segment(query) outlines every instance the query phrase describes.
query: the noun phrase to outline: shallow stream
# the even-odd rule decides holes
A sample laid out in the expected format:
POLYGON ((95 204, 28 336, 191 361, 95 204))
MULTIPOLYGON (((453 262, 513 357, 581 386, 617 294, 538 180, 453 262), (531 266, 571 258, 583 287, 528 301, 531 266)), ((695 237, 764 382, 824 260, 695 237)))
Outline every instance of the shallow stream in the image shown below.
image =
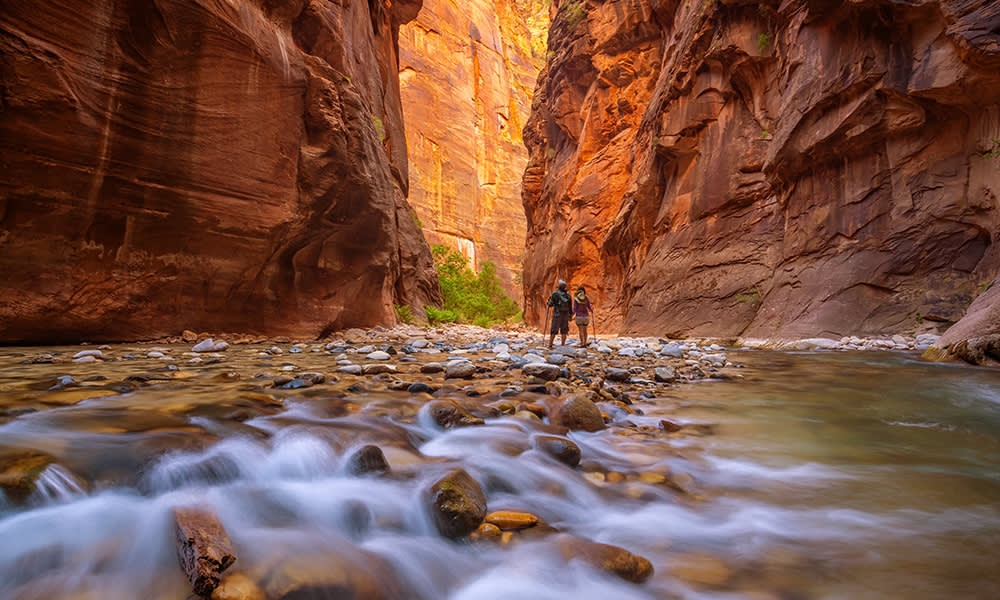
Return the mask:
POLYGON ((253 375, 286 367, 332 372, 333 360, 323 352, 265 360, 248 350, 233 349, 221 362, 164 370, 164 362, 146 359, 92 364, 21 364, 38 353, 79 349, 0 349, 0 455, 34 455, 52 459, 25 498, 0 500, 0 599, 188 599, 192 587, 178 565, 171 514, 174 507, 193 505, 214 510, 229 534, 238 559, 230 571, 246 574, 272 596, 290 579, 349 580, 355 598, 472 599, 747 598, 758 599, 1000 599, 1000 371, 925 363, 908 354, 729 352, 745 379, 663 387, 656 397, 635 403, 642 415, 614 415, 619 424, 597 433, 570 432, 584 458, 575 470, 531 448, 540 424, 509 417, 488 419, 485 426, 441 430, 419 411, 426 397, 374 388, 364 378, 292 391, 264 387, 253 375), (482 484, 490 508, 533 512, 558 531, 622 547, 651 560, 656 573, 643 584, 630 583, 565 556, 546 535, 517 535, 509 544, 446 540, 434 529, 424 492, 431 482, 457 463, 482 484), (368 443, 380 445, 393 470, 389 477, 351 476, 344 463, 351 452, 368 443), (657 429, 661 418, 688 426, 670 435, 657 429), (73 375, 79 386, 50 390, 60 375, 73 375))

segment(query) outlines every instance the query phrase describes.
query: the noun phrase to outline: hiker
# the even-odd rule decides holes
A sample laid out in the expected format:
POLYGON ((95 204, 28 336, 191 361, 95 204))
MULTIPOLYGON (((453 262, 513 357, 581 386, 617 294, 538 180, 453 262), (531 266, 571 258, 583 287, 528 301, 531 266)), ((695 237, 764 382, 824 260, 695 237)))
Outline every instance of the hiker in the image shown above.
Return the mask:
POLYGON ((553 314, 550 329, 550 336, 548 347, 552 349, 555 336, 558 331, 561 335, 561 345, 565 345, 569 329, 569 321, 572 310, 572 300, 569 294, 566 290, 567 285, 565 281, 559 280, 557 290, 553 292, 548 301, 547 305, 553 307, 553 314))
POLYGON ((593 308, 589 299, 586 294, 584 286, 580 284, 575 293, 573 299, 573 313, 575 316, 575 321, 578 327, 580 335, 581 346, 585 348, 588 344, 588 326, 590 323, 590 318, 593 313, 593 308))

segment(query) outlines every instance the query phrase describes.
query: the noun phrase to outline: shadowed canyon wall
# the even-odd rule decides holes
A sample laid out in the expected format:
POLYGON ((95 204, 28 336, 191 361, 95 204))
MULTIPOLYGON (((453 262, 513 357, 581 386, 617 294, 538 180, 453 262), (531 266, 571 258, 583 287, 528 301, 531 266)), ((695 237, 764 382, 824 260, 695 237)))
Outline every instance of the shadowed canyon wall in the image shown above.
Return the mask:
POLYGON ((406 198, 408 179, 397 70, 397 28, 417 15, 421 0, 290 0, 99 0, 12 0, 0 6, 0 277, 0 342, 26 342, 141 339, 180 333, 183 328, 314 337, 335 328, 393 322, 393 304, 423 305, 440 299, 429 249, 414 224, 406 198))
POLYGON ((559 0, 549 38, 549 57, 534 98, 535 109, 524 133, 531 157, 523 181, 528 234, 524 276, 528 322, 537 322, 557 276, 590 286, 603 328, 663 335, 702 335, 782 338, 909 331, 932 319, 956 321, 1000 266, 1000 3, 968 0, 924 2, 792 0, 781 2, 626 0, 559 0))
POLYGON ((521 133, 529 115, 533 90, 544 59, 550 4, 548 0, 426 0, 416 19, 400 29, 400 78, 409 153, 411 184, 409 199, 431 244, 443 243, 463 252, 475 268, 485 259, 493 262, 507 292, 520 301, 525 224, 521 200, 521 181, 528 156, 521 133))

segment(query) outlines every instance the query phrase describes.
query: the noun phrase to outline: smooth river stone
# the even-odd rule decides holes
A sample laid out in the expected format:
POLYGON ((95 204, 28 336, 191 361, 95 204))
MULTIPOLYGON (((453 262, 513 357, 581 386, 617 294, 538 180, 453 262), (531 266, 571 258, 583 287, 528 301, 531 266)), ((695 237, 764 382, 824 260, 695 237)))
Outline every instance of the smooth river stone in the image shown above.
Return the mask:
POLYGON ((559 376, 561 371, 560 366, 543 362, 532 362, 522 366, 522 373, 526 376, 532 376, 549 381, 556 380, 559 376))
POLYGON ((456 467, 431 486, 429 493, 434 521, 440 533, 446 537, 453 538, 465 536, 472 532, 482 523, 486 513, 486 498, 478 482, 462 469, 456 467))
POLYGON ((539 522, 539 518, 535 515, 527 512, 511 511, 495 511, 485 516, 485 522, 496 526, 503 530, 518 530, 527 528, 535 525, 539 522))

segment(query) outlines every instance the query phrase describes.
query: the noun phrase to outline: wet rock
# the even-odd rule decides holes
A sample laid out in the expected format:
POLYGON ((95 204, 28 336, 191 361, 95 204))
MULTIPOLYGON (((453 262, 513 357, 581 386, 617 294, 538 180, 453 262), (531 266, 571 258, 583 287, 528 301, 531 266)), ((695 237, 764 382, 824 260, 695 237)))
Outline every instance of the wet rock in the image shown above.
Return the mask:
POLYGON ((184 330, 181 335, 181 339, 185 342, 190 343, 197 341, 198 335, 194 331, 188 330, 184 330))
POLYGON ((359 365, 346 365, 338 368, 337 372, 353 375, 361 375, 363 371, 362 367, 359 365))
POLYGON ((257 583, 247 575, 243 573, 231 573, 224 577, 217 588, 211 592, 211 600, 266 600, 263 590, 259 587, 257 583))
POLYGON ((485 425, 485 420, 474 416, 456 403, 448 400, 436 400, 426 404, 422 409, 422 412, 426 412, 435 423, 439 426, 446 429, 456 427, 485 425))
POLYGON ((560 366, 543 362, 531 362, 522 366, 522 373, 526 376, 531 376, 550 381, 557 379, 560 375, 560 366))
POLYGON ((206 352, 219 352, 227 350, 230 345, 226 342, 221 340, 217 342, 210 338, 208 338, 195 345, 192 349, 192 351, 201 353, 206 352))
POLYGON ((430 394, 434 392, 435 388, 423 382, 415 382, 411 384, 405 389, 412 394, 426 393, 430 394))
POLYGON ((55 460, 50 456, 34 452, 24 452, 6 456, 0 456, 0 488, 11 502, 22 503, 30 496, 35 489, 35 484, 38 478, 55 460))
POLYGON ((354 453, 348 460, 348 470, 352 475, 375 474, 383 474, 390 471, 390 467, 381 449, 375 445, 366 445, 354 453))
POLYGON ((665 419, 659 421, 659 425, 660 429, 666 432, 671 433, 676 432, 682 429, 682 425, 673 422, 665 419))
POLYGON ((621 382, 628 381, 631 376, 630 370, 613 367, 607 367, 604 372, 604 378, 610 381, 621 382))
POLYGON ((462 469, 457 468, 450 471, 442 478, 432 485, 429 491, 433 519, 438 530, 443 536, 452 538, 464 536, 475 530, 482 522, 486 514, 486 499, 478 482, 462 469))
POLYGON ((389 565, 377 555, 355 547, 350 554, 318 551, 306 554, 295 552, 280 560, 266 575, 263 587, 267 600, 386 600, 405 597, 402 593, 389 565))
POLYGON ((558 409, 553 420, 556 424, 561 425, 570 429, 592 432, 601 430, 606 427, 600 410, 593 401, 578 395, 573 395, 568 398, 558 409))
POLYGON ((299 389, 311 387, 314 385, 312 381, 300 378, 297 377, 284 382, 279 385, 278 382, 279 378, 275 378, 276 387, 283 389, 299 389))
POLYGON ((397 368, 393 365, 389 365, 382 363, 374 363, 372 364, 367 364, 362 367, 362 372, 366 375, 375 375, 383 373, 393 373, 397 372, 397 368))
POLYGON ((434 362, 429 362, 431 363, 426 363, 421 366, 420 371, 421 373, 428 374, 438 373, 444 371, 444 367, 440 363, 434 362))
POLYGON ((302 379, 308 381, 313 384, 320 384, 326 382, 326 377, 324 374, 317 372, 304 372, 297 375, 297 378, 302 379))
POLYGON ((235 562, 236 558, 228 535, 216 515, 208 510, 189 507, 180 507, 173 510, 174 516, 177 554, 182 568, 187 575, 196 594, 200 596, 209 596, 219 585, 222 573, 235 562))
POLYGON ((627 581, 634 583, 641 583, 649 578, 653 573, 653 568, 650 561, 623 548, 607 544, 603 544, 567 535, 560 535, 556 541, 557 546, 567 560, 576 559, 582 560, 594 567, 616 575, 627 581))
POLYGON ((88 357, 92 357, 96 359, 103 359, 103 353, 101 350, 93 349, 86 350, 80 351, 73 355, 73 359, 79 359, 88 357))
POLYGON ((484 522, 478 527, 476 532, 483 538, 497 538, 501 536, 501 530, 498 526, 488 522, 484 522))
POLYGON ((94 363, 98 362, 98 358, 92 355, 87 355, 79 358, 75 358, 72 362, 77 363, 94 363))
POLYGON ((675 557, 671 561, 668 569, 673 576, 684 581, 710 586, 721 586, 727 583, 732 576, 732 571, 720 558, 707 554, 690 554, 675 557))
POLYGON ((468 378, 475 374, 476 368, 472 362, 464 359, 449 361, 445 368, 445 378, 468 378))
POLYGON ((516 511, 494 511, 485 517, 486 524, 492 524, 503 530, 519 530, 534 526, 539 522, 539 518, 535 515, 531 513, 516 511))
POLYGON ((387 352, 379 350, 368 353, 365 357, 370 360, 375 360, 382 361, 389 360, 392 356, 387 352))
POLYGON ((48 364, 54 362, 55 358, 52 354, 46 353, 42 353, 36 355, 30 359, 24 362, 30 364, 48 364))
POLYGON ((581 452, 579 446, 573 441, 563 437, 546 435, 536 435, 532 440, 534 448, 549 455, 570 467, 575 467, 580 463, 581 457, 581 452))
POLYGON ((665 367, 657 367, 654 371, 654 378, 657 382, 666 383, 671 383, 677 381, 677 375, 675 369, 666 365, 665 367))
POLYGON ((50 391, 54 391, 67 388, 68 387, 73 387, 78 385, 74 378, 69 375, 63 375, 58 377, 57 377, 55 382, 52 386, 48 388, 50 391))

